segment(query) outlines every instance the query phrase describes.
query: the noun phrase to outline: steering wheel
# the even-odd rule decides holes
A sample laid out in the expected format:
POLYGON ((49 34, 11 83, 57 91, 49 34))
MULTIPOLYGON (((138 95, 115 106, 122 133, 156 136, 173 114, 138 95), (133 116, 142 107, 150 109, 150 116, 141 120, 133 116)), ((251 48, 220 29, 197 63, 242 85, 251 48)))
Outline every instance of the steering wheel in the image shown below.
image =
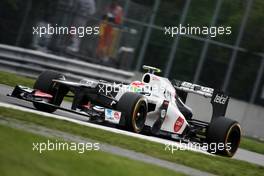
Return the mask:
POLYGON ((160 73, 161 71, 162 70, 155 67, 144 65, 143 64, 143 69, 149 71, 147 72, 152 74, 156 73, 160 73))

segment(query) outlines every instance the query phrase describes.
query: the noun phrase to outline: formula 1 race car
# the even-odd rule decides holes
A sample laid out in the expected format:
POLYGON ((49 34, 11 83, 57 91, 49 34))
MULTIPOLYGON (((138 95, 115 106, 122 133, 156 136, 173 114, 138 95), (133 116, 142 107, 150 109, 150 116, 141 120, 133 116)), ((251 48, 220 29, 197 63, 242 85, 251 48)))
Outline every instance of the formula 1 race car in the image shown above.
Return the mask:
POLYGON ((224 117, 229 100, 228 96, 221 92, 208 87, 198 85, 187 82, 174 80, 170 81, 166 78, 158 76, 154 73, 161 71, 159 69, 148 66, 143 66, 144 69, 149 71, 142 76, 142 81, 134 81, 130 84, 113 83, 100 80, 85 79, 78 82, 68 81, 63 74, 50 70, 42 72, 35 82, 33 89, 18 85, 14 89, 10 96, 33 102, 34 107, 39 110, 51 113, 60 109, 80 114, 86 117, 88 121, 96 123, 111 124, 115 124, 116 127, 121 128, 137 133, 149 133, 155 136, 168 137, 172 139, 178 139, 192 141, 201 144, 218 144, 222 146, 216 150, 216 154, 230 157, 234 155, 239 146, 241 135, 240 125, 234 120, 224 117), (186 106, 185 103, 188 93, 198 94, 207 98, 211 98, 211 102, 213 110, 210 123, 204 122, 193 118, 193 113, 190 107, 186 106), (60 106, 64 98, 69 96, 69 91, 72 95, 73 99, 70 110, 60 106))

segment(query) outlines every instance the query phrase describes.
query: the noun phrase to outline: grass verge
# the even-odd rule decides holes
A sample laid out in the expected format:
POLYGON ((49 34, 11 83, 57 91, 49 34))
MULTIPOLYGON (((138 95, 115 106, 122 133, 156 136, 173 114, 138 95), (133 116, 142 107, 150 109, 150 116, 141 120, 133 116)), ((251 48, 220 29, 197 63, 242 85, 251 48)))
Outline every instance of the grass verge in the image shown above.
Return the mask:
POLYGON ((85 175, 92 175, 103 176, 107 175, 111 176, 120 175, 126 175, 130 176, 139 175, 149 176, 178 175, 183 175, 173 171, 152 165, 117 156, 100 151, 87 151, 81 154, 76 151, 68 151, 64 150, 58 151, 45 151, 41 153, 32 150, 32 144, 38 142, 40 143, 49 141, 55 143, 65 141, 57 141, 41 136, 36 135, 19 130, 14 129, 0 125, 0 141, 1 145, 0 156, 0 167, 1 175, 10 176, 16 175, 27 176, 34 176, 36 175, 41 176, 52 175, 61 176, 74 175, 78 176, 85 175))
POLYGON ((29 87, 33 87, 33 85, 35 81, 35 80, 32 79, 27 77, 17 75, 17 74, 5 72, 4 71, 0 71, 0 84, 3 84, 14 87, 15 86, 18 84, 29 87))
POLYGON ((165 146, 157 143, 151 142, 136 138, 113 133, 97 129, 79 125, 68 122, 50 118, 35 114, 1 107, 0 110, 0 116, 18 119, 24 121, 31 122, 47 127, 67 132, 89 138, 97 141, 119 146, 124 148, 129 149, 162 159, 178 163, 195 168, 200 170, 205 171, 219 175, 233 176, 238 175, 254 175, 256 176, 264 174, 264 167, 242 161, 222 157, 206 155, 189 151, 179 151, 172 153, 164 150, 165 146))
POLYGON ((259 140, 247 137, 243 137, 241 141, 240 147, 246 149, 257 153, 264 154, 264 142, 259 140))

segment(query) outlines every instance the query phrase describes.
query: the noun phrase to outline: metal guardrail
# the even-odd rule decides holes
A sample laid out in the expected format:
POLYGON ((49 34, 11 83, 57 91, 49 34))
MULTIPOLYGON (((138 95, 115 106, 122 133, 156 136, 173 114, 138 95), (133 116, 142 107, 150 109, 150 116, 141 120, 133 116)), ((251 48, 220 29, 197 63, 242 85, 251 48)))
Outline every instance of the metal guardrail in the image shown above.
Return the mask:
POLYGON ((0 44, 0 69, 15 72, 24 75, 32 77, 36 77, 43 71, 49 69, 58 71, 63 73, 69 78, 74 80, 78 80, 89 77, 91 78, 102 79, 110 81, 124 82, 125 83, 130 81, 134 77, 134 73, 122 70, 115 69, 110 67, 93 64, 82 61, 72 59, 45 53, 43 52, 17 47, 6 45, 0 44))

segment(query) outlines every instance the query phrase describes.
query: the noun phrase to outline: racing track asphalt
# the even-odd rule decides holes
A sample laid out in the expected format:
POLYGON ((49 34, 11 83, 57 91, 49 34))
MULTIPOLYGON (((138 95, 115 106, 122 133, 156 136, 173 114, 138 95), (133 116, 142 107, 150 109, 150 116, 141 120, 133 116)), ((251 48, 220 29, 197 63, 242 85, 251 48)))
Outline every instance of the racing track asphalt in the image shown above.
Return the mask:
MULTIPOLYGON (((6 96, 6 95, 11 93, 13 88, 5 85, 0 84, 0 102, 8 103, 11 104, 27 108, 31 109, 35 109, 34 108, 32 105, 32 103, 20 100, 10 97, 6 96)), ((264 166, 264 155, 242 149, 239 148, 233 159, 236 159, 246 161, 251 163, 260 165, 264 166)), ((87 118, 83 116, 68 112, 63 111, 61 110, 57 110, 54 114, 65 117, 67 117, 80 121, 87 121, 87 118)), ((63 102, 62 106, 70 108, 70 103, 66 102, 63 102)))

